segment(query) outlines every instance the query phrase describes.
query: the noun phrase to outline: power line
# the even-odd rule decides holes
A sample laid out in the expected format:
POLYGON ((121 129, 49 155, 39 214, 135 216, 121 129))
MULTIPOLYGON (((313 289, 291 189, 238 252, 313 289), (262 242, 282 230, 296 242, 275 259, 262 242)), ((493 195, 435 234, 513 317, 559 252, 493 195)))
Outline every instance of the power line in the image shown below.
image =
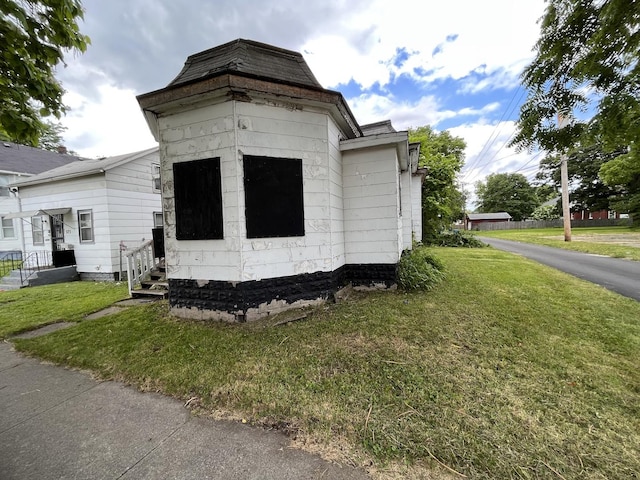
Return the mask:
MULTIPOLYGON (((507 116, 511 116, 516 107, 520 102, 526 91, 520 84, 512 96, 510 101, 488 139, 472 163, 468 167, 468 171, 478 167, 478 164, 482 158, 489 150, 498 137, 499 130, 503 127, 502 123, 507 116), (520 95, 514 104, 514 100, 520 90, 520 95)), ((487 163, 491 161, 513 136, 515 132, 512 132, 507 141, 499 148, 491 159, 487 163)))

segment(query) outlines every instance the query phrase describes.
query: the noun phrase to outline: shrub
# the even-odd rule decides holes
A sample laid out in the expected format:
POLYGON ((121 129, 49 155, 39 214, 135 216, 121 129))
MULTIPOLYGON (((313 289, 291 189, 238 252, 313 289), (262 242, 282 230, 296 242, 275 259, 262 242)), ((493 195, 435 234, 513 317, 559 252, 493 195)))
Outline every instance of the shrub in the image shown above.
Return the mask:
POLYGON ((440 260, 423 247, 419 247, 412 250, 405 250, 401 257, 398 269, 398 283, 400 287, 405 290, 430 290, 444 278, 444 266, 440 260))

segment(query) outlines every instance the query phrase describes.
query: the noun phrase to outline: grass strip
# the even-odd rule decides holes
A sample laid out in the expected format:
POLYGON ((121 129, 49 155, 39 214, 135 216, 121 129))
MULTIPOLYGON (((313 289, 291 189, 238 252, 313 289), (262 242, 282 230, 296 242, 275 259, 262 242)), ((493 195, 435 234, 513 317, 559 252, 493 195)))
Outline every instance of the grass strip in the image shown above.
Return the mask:
POLYGON ((165 303, 130 308, 124 312, 35 339, 15 341, 18 349, 60 363, 95 371, 103 377, 124 380, 143 388, 175 395, 206 414, 220 412, 258 424, 279 428, 326 449, 344 448, 371 461, 382 477, 420 478, 429 468, 446 478, 459 478, 455 471, 470 478, 571 479, 636 478, 640 470, 640 303, 519 257, 492 249, 434 249, 447 268, 446 280, 428 293, 381 292, 353 295, 345 302, 310 310, 306 319, 278 326, 278 317, 249 324, 194 323, 171 318, 165 303))
POLYGON ((102 309, 128 296, 126 284, 118 284, 111 282, 71 282, 58 284, 24 288, 19 290, 0 292, 0 339, 15 334, 42 326, 62 321, 79 321, 87 315, 102 309))

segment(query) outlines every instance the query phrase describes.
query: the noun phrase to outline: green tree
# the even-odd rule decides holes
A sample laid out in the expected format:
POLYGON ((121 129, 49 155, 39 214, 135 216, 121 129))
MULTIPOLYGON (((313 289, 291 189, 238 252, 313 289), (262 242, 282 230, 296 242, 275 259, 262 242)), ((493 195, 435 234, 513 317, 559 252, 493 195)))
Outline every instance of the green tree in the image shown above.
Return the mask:
POLYGON ((462 138, 454 137, 447 131, 439 132, 434 131, 430 126, 409 129, 409 142, 417 142, 421 144, 419 166, 428 170, 422 189, 423 229, 423 242, 430 243, 438 236, 441 231, 451 225, 451 223, 464 215, 465 197, 464 193, 457 185, 456 178, 464 163, 464 151, 466 144, 462 138))
MULTIPOLYGON (((610 201, 620 196, 622 191, 603 182, 600 176, 600 169, 606 163, 620 155, 626 153, 625 149, 607 152, 603 149, 601 144, 589 138, 580 142, 567 152, 569 183, 571 187, 570 197, 574 209, 592 211, 610 208, 610 201)), ((536 176, 537 181, 553 186, 557 191, 561 184, 560 173, 560 155, 549 155, 540 162, 539 170, 536 176)))
POLYGON ((600 176, 605 183, 616 188, 616 194, 610 198, 610 207, 619 212, 628 212, 635 224, 640 216, 640 161, 637 161, 632 155, 621 155, 602 165, 600 169, 600 176))
POLYGON ((58 118, 66 111, 62 99, 64 91, 61 85, 54 77, 54 68, 62 62, 65 51, 73 50, 84 52, 89 42, 89 38, 79 33, 78 20, 84 18, 80 0, 0 0, 0 42, 2 49, 0 56, 0 127, 10 139, 23 144, 37 146, 40 137, 46 129, 45 122, 41 119, 51 115, 58 118))
POLYGON ((524 175, 515 173, 499 173, 489 175, 484 182, 476 182, 476 195, 478 198, 478 212, 485 213, 506 212, 510 214, 515 221, 521 221, 528 217, 540 203, 537 197, 535 187, 532 186, 524 175))
POLYGON ((536 220, 552 220, 560 218, 557 205, 542 205, 534 209, 529 218, 536 220))
POLYGON ((535 46, 536 57, 523 73, 522 79, 529 92, 528 97, 521 109, 517 132, 511 144, 521 148, 537 147, 552 152, 564 152, 584 141, 584 135, 597 135, 604 152, 614 152, 624 145, 626 152, 603 164, 600 179, 609 186, 625 192, 625 200, 631 207, 630 213, 640 215, 640 209, 633 210, 633 205, 640 205, 639 175, 640 153, 639 137, 640 113, 640 64, 637 59, 640 48, 640 9, 635 1, 623 0, 550 0, 541 21, 540 37, 535 46), (557 112, 571 119, 575 111, 595 112, 587 123, 574 123, 559 129, 556 122, 557 112))

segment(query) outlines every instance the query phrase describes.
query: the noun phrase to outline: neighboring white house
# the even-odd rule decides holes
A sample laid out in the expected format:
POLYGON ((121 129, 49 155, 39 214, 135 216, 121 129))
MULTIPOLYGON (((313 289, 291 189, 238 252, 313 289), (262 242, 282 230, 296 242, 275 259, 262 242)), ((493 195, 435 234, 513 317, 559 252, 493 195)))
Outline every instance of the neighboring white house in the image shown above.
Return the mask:
POLYGON ((346 284, 390 287, 396 283, 396 269, 403 250, 412 247, 412 237, 421 238, 421 174, 418 170, 419 145, 409 145, 407 132, 396 132, 388 121, 360 127, 340 93, 324 89, 316 80, 300 53, 242 39, 190 56, 181 72, 166 88, 137 97, 154 137, 160 142, 166 264, 170 304, 174 313, 184 317, 247 320, 295 306, 321 301, 346 284))
POLYGON ((14 219, 5 217, 7 213, 19 211, 20 207, 20 201, 17 195, 9 186, 13 183, 54 168, 79 160, 77 156, 68 155, 64 149, 59 153, 16 144, 12 142, 4 141, 0 143, 0 260, 6 257, 20 258, 20 252, 25 251, 24 246, 21 223, 14 219))
POLYGON ((118 280, 121 270, 121 249, 132 248, 152 238, 152 228, 162 225, 162 206, 160 188, 158 147, 144 151, 96 160, 84 160, 73 162, 14 183, 10 187, 18 189, 19 208, 5 215, 5 219, 21 221, 24 234, 24 252, 37 252, 45 258, 61 258, 59 264, 75 264, 82 280, 118 280))

